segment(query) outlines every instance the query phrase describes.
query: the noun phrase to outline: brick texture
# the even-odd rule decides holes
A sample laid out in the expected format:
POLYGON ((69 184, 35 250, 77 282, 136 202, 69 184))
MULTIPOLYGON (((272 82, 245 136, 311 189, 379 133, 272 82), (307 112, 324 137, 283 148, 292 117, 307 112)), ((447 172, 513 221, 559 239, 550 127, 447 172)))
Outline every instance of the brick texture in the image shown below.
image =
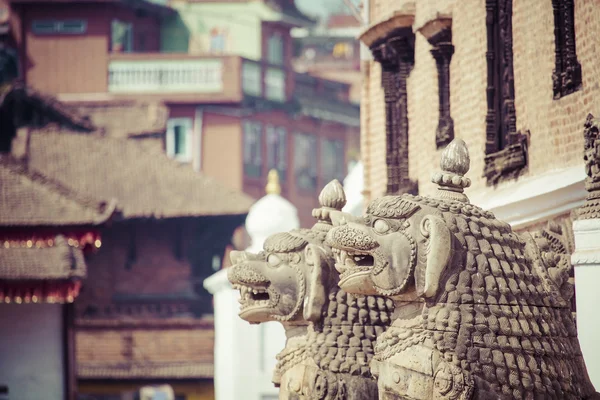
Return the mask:
MULTIPOLYGON (((582 130, 586 114, 600 109, 600 66, 595 59, 600 43, 600 9, 595 0, 582 0, 575 3, 575 22, 577 55, 582 67, 583 87, 578 91, 558 100, 553 100, 552 85, 552 71, 554 67, 554 25, 552 5, 550 1, 513 2, 513 43, 517 130, 530 130, 529 165, 523 176, 531 176, 554 170, 583 164, 582 158, 583 140, 582 130)), ((485 18, 485 0, 465 0, 453 2, 441 1, 439 5, 427 0, 416 7, 415 24, 421 26, 429 16, 437 14, 431 7, 437 7, 440 14, 451 14, 453 19, 452 32, 455 49, 450 68, 451 113, 455 126, 455 136, 464 139, 469 147, 471 159, 471 168, 468 175, 474 183, 469 191, 481 190, 487 185, 483 176, 485 149, 486 85, 487 71, 485 54, 487 45, 485 18)), ((435 133, 438 117, 438 93, 437 74, 429 43, 417 31, 415 46, 415 65, 408 80, 409 148, 410 179, 418 180, 420 194, 431 194, 436 189, 430 181, 430 174, 438 168, 441 151, 435 149, 435 133)), ((367 202, 382 195, 386 186, 385 149, 385 116, 380 67, 375 61, 363 62, 363 84, 361 110, 361 151, 365 168, 365 194, 367 202)), ((383 16, 406 5, 402 2, 387 0, 370 0, 371 24, 383 16)), ((500 185, 510 185, 515 181, 508 181, 500 185)))

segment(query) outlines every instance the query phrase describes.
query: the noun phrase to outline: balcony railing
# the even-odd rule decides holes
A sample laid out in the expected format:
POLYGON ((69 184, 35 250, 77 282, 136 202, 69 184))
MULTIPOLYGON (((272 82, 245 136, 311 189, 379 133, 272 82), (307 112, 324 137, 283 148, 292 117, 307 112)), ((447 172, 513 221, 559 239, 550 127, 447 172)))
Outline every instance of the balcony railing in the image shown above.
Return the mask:
POLYGON ((312 77, 307 74, 298 74, 286 68, 246 59, 238 56, 226 55, 199 55, 172 53, 114 53, 110 55, 108 66, 108 92, 123 95, 149 94, 186 101, 235 102, 240 101, 244 95, 264 98, 271 101, 285 103, 289 93, 302 94, 306 96, 325 97, 333 99, 340 98, 348 90, 346 85, 312 77))
POLYGON ((217 93, 224 90, 224 61, 220 58, 191 58, 186 55, 178 59, 150 59, 146 58, 118 59, 111 59, 108 68, 108 91, 115 93, 160 93, 164 92, 191 93, 217 93))

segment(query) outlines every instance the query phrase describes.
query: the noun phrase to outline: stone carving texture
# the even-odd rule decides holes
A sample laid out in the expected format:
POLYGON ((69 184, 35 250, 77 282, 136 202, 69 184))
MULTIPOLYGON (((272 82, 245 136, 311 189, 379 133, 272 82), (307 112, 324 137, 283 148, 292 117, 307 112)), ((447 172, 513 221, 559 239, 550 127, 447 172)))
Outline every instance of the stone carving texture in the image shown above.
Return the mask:
POLYGON ((229 280, 241 293, 241 308, 240 317, 250 322, 280 321, 284 325, 288 339, 285 347, 279 355, 273 382, 280 387, 280 399, 330 399, 343 400, 350 399, 363 400, 377 398, 377 385, 370 372, 369 363, 373 356, 375 339, 390 325, 393 308, 393 302, 380 296, 357 297, 346 293, 337 286, 339 276, 335 269, 332 249, 324 243, 333 218, 353 218, 340 211, 345 204, 345 195, 339 182, 333 180, 318 197, 322 207, 312 211, 318 222, 310 229, 300 229, 273 235, 264 242, 264 251, 259 254, 237 252, 232 254, 232 265, 228 274, 229 280))
POLYGON ((486 153, 484 174, 489 184, 496 184, 501 178, 511 178, 516 176, 527 166, 527 135, 516 131, 516 117, 514 101, 515 94, 514 85, 512 38, 512 0, 486 0, 487 62, 487 101, 486 130, 486 153))
POLYGON ((514 233, 509 224, 496 219, 493 214, 469 203, 462 191, 466 183, 462 175, 468 170, 468 153, 463 141, 455 141, 444 151, 442 163, 446 168, 441 174, 433 175, 441 193, 434 198, 407 194, 380 198, 370 203, 363 221, 338 221, 327 235, 327 241, 336 251, 336 267, 340 272, 340 287, 351 294, 382 295, 393 300, 395 305, 394 322, 388 330, 377 338, 371 371, 378 379, 380 399, 487 399, 540 398, 573 399, 589 398, 596 395, 585 368, 570 307, 573 286, 569 279, 571 264, 560 253, 566 250, 555 232, 537 235, 514 233))
POLYGON ((582 84, 581 66, 577 59, 574 20, 574 0, 552 0, 552 4, 554 16, 555 56, 555 66, 552 77, 554 98, 558 99, 580 89, 582 84))
POLYGON ((411 28, 401 28, 395 30, 385 38, 376 42, 371 48, 375 60, 382 65, 382 85, 384 92, 386 123, 386 154, 387 176, 387 194, 416 193, 416 184, 409 179, 408 170, 408 113, 407 80, 414 63, 414 35, 411 28))
POLYGON ((589 192, 585 203, 578 211, 578 219, 593 219, 600 218, 600 125, 593 115, 589 114, 586 119, 584 126, 584 154, 585 170, 587 177, 585 183, 586 190, 589 192))

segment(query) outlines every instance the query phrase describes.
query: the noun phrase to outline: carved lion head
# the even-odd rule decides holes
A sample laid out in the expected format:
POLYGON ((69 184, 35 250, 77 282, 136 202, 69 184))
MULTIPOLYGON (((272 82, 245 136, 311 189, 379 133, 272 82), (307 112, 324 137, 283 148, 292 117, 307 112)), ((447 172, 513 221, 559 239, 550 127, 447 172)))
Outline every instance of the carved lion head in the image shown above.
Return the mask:
POLYGON ((333 260, 330 248, 323 245, 325 233, 308 230, 295 230, 270 236, 265 242, 264 251, 259 254, 254 254, 247 252, 232 252, 231 256, 232 266, 229 270, 228 277, 234 288, 241 291, 241 306, 240 317, 249 322, 256 323, 271 321, 305 323, 319 319, 322 307, 326 299, 326 288, 328 279, 332 278, 333 260))
POLYGON ((335 267, 340 273, 339 287, 350 293, 391 296, 403 294, 413 287, 419 295, 432 296, 437 291, 440 275, 450 260, 454 246, 452 237, 438 210, 423 203, 414 201, 409 196, 387 196, 374 201, 369 205, 365 217, 360 221, 348 222, 342 218, 334 222, 335 227, 327 234, 327 243, 332 246, 336 261, 335 267))

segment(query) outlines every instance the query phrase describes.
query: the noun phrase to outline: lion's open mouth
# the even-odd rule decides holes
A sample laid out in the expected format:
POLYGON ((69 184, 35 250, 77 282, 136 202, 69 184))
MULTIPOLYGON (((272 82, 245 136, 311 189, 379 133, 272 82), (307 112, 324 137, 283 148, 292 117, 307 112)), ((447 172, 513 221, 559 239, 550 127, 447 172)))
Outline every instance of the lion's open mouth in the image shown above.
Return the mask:
POLYGON ((241 305, 241 310, 243 310, 252 307, 269 307, 273 305, 272 297, 269 292, 267 287, 262 288, 258 287, 252 287, 241 284, 233 284, 233 288, 240 291, 241 298, 240 296, 239 302, 241 305))
POLYGON ((355 273, 367 271, 374 267, 374 259, 372 255, 362 252, 354 250, 345 250, 333 248, 333 252, 336 260, 336 268, 340 273, 340 279, 343 279, 355 273))

